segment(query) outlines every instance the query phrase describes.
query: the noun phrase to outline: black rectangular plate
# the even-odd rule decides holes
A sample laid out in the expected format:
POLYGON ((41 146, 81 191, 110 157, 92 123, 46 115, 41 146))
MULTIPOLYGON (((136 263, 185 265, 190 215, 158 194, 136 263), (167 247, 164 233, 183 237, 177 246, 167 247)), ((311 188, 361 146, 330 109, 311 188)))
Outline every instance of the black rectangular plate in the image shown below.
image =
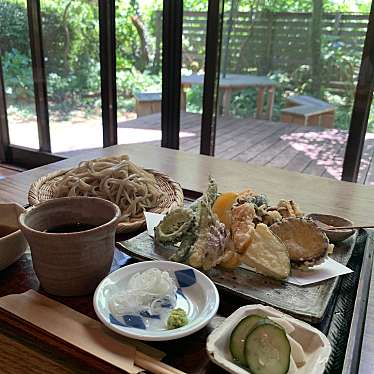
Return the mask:
MULTIPOLYGON (((243 299, 251 303, 258 303, 270 305, 305 321, 315 324, 320 323, 323 319, 330 301, 333 297, 338 284, 340 276, 325 281, 307 286, 299 286, 271 279, 262 275, 240 267, 233 270, 226 270, 218 267, 205 272, 211 278, 218 288, 243 299)), ((120 248, 127 254, 139 260, 168 260, 174 251, 172 249, 164 247, 156 247, 152 238, 145 232, 144 232, 131 239, 118 243, 120 248)), ((333 253, 330 257, 343 264, 347 265, 355 245, 357 234, 346 240, 336 245, 333 253)))

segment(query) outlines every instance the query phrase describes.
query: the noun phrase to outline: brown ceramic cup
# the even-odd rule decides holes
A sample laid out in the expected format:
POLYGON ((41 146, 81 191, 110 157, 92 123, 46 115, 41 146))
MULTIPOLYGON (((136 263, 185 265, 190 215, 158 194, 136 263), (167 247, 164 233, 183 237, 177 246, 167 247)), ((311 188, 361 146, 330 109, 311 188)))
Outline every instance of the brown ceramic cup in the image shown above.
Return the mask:
POLYGON ((88 294, 94 291, 99 282, 109 273, 113 258, 115 242, 115 233, 118 220, 121 214, 119 207, 111 202, 100 198, 82 197, 65 197, 46 201, 31 208, 19 216, 20 227, 30 246, 34 270, 43 289, 49 293, 60 296, 76 296, 88 294), (45 231, 55 227, 76 224, 96 226, 85 231, 62 233, 50 233, 45 231))

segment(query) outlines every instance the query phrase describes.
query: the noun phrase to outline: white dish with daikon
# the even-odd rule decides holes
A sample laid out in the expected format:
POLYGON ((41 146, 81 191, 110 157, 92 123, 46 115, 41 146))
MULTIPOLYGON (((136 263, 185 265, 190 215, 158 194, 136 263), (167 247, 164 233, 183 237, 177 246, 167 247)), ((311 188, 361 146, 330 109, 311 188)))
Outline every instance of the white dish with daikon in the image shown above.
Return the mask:
POLYGON ((187 265, 166 261, 147 261, 126 266, 110 274, 100 283, 95 292, 94 299, 94 305, 95 311, 100 320, 110 329, 122 335, 141 340, 151 340, 156 341, 177 339, 191 334, 201 329, 213 318, 217 311, 219 303, 218 291, 212 281, 203 273, 187 265))

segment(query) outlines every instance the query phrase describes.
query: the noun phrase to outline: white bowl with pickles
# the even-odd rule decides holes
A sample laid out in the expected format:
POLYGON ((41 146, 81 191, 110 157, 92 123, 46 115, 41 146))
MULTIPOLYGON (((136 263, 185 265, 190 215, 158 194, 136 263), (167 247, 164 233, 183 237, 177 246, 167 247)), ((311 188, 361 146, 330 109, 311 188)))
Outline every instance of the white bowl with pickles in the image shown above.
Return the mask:
POLYGON ((331 351, 331 346, 325 335, 305 322, 296 319, 273 308, 260 305, 251 305, 239 308, 209 335, 207 342, 207 350, 211 360, 229 372, 237 374, 286 374, 318 374, 323 373, 331 351))

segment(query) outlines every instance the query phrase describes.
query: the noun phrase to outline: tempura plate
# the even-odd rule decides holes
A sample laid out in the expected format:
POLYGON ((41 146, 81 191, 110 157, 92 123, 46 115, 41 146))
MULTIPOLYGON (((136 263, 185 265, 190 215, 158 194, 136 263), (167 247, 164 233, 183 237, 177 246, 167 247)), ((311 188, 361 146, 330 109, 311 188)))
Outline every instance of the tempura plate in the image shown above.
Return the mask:
MULTIPOLYGON (((227 270, 217 267, 205 273, 215 284, 220 289, 246 300, 251 303, 260 303, 272 306, 303 320, 312 323, 319 323, 323 318, 330 301, 333 297, 339 283, 339 277, 334 278, 318 283, 307 286, 300 287, 289 283, 278 281, 272 279, 240 267, 233 270, 227 270)), ((156 247, 152 238, 145 232, 129 240, 118 243, 121 249, 127 254, 139 260, 165 260, 169 259, 174 250, 163 247, 156 247)), ((356 235, 355 235, 336 246, 333 253, 330 257, 346 266, 355 247, 356 235)))

